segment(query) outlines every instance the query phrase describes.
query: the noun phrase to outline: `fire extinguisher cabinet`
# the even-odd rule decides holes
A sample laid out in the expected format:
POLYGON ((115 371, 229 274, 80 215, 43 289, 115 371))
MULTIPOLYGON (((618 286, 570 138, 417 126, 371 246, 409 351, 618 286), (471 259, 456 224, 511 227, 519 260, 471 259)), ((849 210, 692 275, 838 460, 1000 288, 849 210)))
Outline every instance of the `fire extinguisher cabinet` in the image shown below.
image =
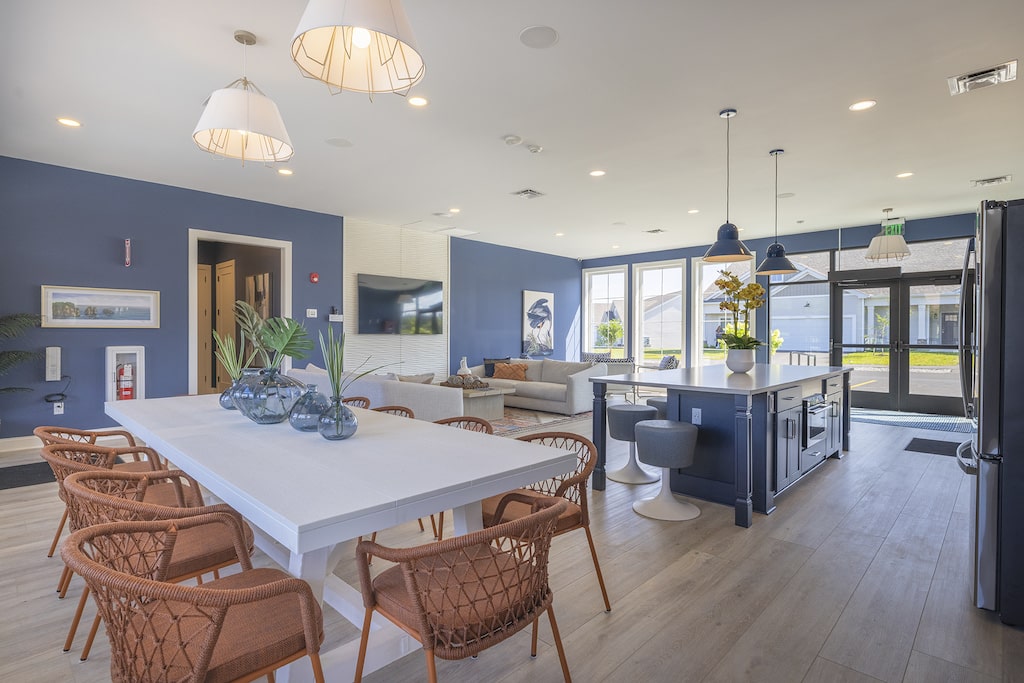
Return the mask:
POLYGON ((141 346, 107 346, 106 351, 105 378, 106 392, 105 401, 130 400, 145 398, 145 348, 141 346))

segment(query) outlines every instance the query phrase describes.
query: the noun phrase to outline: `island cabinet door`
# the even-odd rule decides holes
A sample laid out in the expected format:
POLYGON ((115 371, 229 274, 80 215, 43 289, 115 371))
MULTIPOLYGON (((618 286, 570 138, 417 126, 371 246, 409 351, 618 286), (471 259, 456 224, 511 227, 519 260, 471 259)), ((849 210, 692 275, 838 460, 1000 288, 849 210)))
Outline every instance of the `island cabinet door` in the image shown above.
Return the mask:
POLYGON ((838 391, 827 396, 827 403, 829 408, 827 434, 828 432, 827 447, 827 455, 832 456, 840 453, 842 447, 843 427, 843 412, 844 408, 842 398, 842 392, 838 391))
POLYGON ((795 481, 800 476, 799 465, 801 446, 801 426, 802 412, 799 406, 776 413, 775 419, 775 440, 776 474, 775 491, 779 492, 795 481))

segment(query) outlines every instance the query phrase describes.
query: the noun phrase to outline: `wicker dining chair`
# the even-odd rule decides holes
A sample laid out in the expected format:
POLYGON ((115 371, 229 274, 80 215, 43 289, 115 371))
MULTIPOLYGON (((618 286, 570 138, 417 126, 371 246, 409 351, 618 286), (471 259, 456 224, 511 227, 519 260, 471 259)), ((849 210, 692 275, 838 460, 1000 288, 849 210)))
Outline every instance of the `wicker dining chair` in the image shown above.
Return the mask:
POLYGON ((367 409, 370 407, 370 401, 368 398, 360 396, 353 396, 349 397, 343 397, 341 402, 346 405, 352 407, 367 409))
POLYGON ((372 408, 373 411, 385 413, 402 417, 415 418, 413 410, 409 408, 397 405, 390 405, 388 406, 383 406, 375 408, 372 408))
MULTIPOLYGON (((151 472, 81 471, 68 475, 63 481, 73 527, 79 529, 98 524, 123 521, 175 520, 210 513, 225 513, 233 519, 237 532, 244 539, 246 551, 250 556, 254 549, 252 530, 237 512, 226 504, 202 505, 201 491, 197 482, 180 470, 151 472), (197 499, 201 505, 192 505, 197 499), (155 498, 163 502, 151 502, 155 498)), ((223 525, 180 532, 166 572, 166 581, 179 582, 194 578, 202 585, 202 575, 212 573, 215 579, 219 578, 219 570, 237 563, 233 532, 228 534, 223 525)), ((70 650, 89 592, 87 585, 81 597, 64 646, 65 653, 70 650)), ((83 662, 87 659, 101 620, 97 613, 80 658, 83 662)))
MULTIPOLYGON (((116 468, 136 471, 145 470, 165 469, 166 465, 158 454, 151 449, 136 450, 137 443, 132 433, 122 430, 89 431, 57 426, 38 426, 32 432, 42 441, 43 446, 62 443, 79 443, 95 445, 99 438, 118 437, 125 439, 128 447, 122 455, 130 457, 128 461, 113 464, 116 468)), ((67 520, 67 512, 65 508, 46 557, 53 556, 67 520)))
POLYGON ((553 595, 549 584, 548 567, 550 543, 560 516, 569 505, 563 500, 539 500, 513 494, 509 498, 538 511, 510 522, 436 543, 409 548, 388 548, 366 540, 357 546, 356 557, 365 611, 355 677, 360 682, 374 612, 379 613, 422 643, 430 682, 437 683, 435 657, 453 661, 473 656, 511 636, 527 626, 533 625, 531 656, 536 656, 538 618, 547 611, 565 682, 571 679, 552 606, 553 595), (397 563, 371 580, 368 558, 372 555, 397 563))
MULTIPOLYGON (((522 440, 574 452, 577 457, 577 466, 575 470, 512 492, 535 500, 555 498, 564 498, 569 505, 560 518, 555 532, 556 536, 581 528, 585 531, 606 610, 610 612, 611 608, 589 523, 587 483, 596 465, 597 457, 596 447, 590 440, 580 435, 563 432, 547 432, 518 437, 522 440)), ((512 494, 508 493, 486 499, 482 502, 484 527, 488 527, 530 514, 530 506, 514 500, 503 506, 501 501, 512 494)))
MULTIPOLYGON (((493 426, 487 419, 471 416, 457 416, 436 420, 435 423, 465 430, 489 434, 493 434, 493 426)), ((437 515, 436 521, 432 514, 431 521, 436 541, 440 541, 443 537, 444 513, 446 512, 442 511, 437 515)))
POLYGON ((60 547, 64 561, 86 580, 105 624, 111 651, 111 680, 115 683, 153 683, 169 681, 249 681, 265 676, 273 680, 272 673, 282 666, 308 655, 316 682, 323 683, 324 676, 318 652, 324 635, 322 611, 308 584, 277 569, 253 568, 233 514, 213 513, 175 520, 117 522, 90 526, 72 533, 60 547), (166 582, 180 536, 218 525, 234 536, 234 545, 242 572, 195 586, 166 582))

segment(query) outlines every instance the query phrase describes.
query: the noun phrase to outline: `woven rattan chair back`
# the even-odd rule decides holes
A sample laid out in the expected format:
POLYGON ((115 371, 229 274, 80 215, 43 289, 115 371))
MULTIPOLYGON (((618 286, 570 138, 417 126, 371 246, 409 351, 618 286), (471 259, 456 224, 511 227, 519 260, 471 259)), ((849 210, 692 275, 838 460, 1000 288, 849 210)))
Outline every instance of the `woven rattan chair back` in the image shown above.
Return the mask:
POLYGON ((174 521, 121 522, 91 526, 73 533, 60 548, 66 563, 87 582, 104 622, 111 647, 111 679, 116 683, 154 683, 158 681, 251 680, 308 654, 312 660, 316 681, 324 681, 318 654, 323 635, 322 615, 307 583, 276 570, 252 570, 248 555, 240 549, 237 561, 243 566, 242 574, 213 582, 210 587, 173 584, 164 581, 179 532, 206 524, 233 523, 229 514, 211 513, 174 521), (234 610, 236 620, 265 620, 260 630, 292 627, 291 641, 299 644, 298 652, 266 654, 246 628, 223 629, 234 610), (292 594, 292 600, 282 602, 279 596, 292 594), (259 602, 268 607, 259 612, 259 602))
POLYGON ((563 500, 538 503, 543 509, 514 521, 439 542, 405 549, 390 548, 364 541, 357 545, 357 565, 366 612, 356 679, 360 679, 372 612, 376 610, 415 636, 426 650, 431 680, 435 680, 433 657, 452 660, 473 656, 535 623, 540 615, 548 610, 567 681, 568 672, 553 615, 550 611, 552 596, 548 574, 549 548, 558 518, 568 506, 563 500), (398 564, 371 580, 368 559, 370 554, 398 564), (395 581, 395 572, 401 572, 403 581, 395 581), (393 609, 397 605, 405 605, 409 610, 393 609))
POLYGON ((492 424, 487 419, 471 416, 457 416, 436 420, 435 423, 477 432, 492 434, 494 433, 492 424))
POLYGON ((124 438, 129 446, 137 445, 132 433, 122 430, 107 430, 99 431, 81 430, 67 427, 55 426, 38 426, 32 432, 42 441, 44 446, 56 443, 83 443, 95 445, 98 439, 116 436, 124 438))
POLYGON ((402 417, 413 418, 415 417, 413 410, 404 406, 392 405, 387 406, 383 406, 371 409, 374 411, 398 416, 402 417))
POLYGON ((526 488, 551 496, 562 497, 580 507, 582 515, 582 525, 589 525, 589 519, 587 489, 587 482, 596 465, 597 453, 595 445, 587 438, 577 434, 562 432, 546 432, 518 437, 518 440, 539 444, 574 452, 577 457, 577 465, 575 470, 534 484, 526 488))
POLYGON ((342 397, 342 403, 348 406, 357 408, 368 409, 370 406, 370 401, 368 398, 360 396, 342 397))

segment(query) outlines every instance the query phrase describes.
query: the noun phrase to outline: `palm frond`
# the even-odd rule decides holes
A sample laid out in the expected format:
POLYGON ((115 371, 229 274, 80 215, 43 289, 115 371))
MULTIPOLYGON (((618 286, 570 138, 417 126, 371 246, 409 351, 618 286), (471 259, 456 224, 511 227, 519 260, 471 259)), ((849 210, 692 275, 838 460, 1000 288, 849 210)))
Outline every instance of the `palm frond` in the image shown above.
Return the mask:
POLYGON ((42 357, 41 353, 37 351, 9 350, 4 350, 0 352, 0 375, 4 375, 14 367, 22 363, 42 357))
POLYGON ((212 333, 215 340, 215 355, 233 381, 237 381, 241 376, 244 369, 248 367, 257 354, 255 347, 247 360, 244 356, 245 342, 245 333, 241 334, 237 351, 234 337, 226 335, 221 337, 215 329, 212 333))
POLYGON ((40 316, 36 314, 22 313, 16 313, 3 316, 0 316, 0 338, 8 339, 16 337, 33 327, 38 326, 40 322, 40 316))
POLYGON ((237 321, 245 337, 253 345, 254 351, 260 355, 264 366, 270 366, 269 352, 263 341, 263 333, 265 322, 258 312, 253 307, 243 300, 236 300, 234 307, 237 321))

